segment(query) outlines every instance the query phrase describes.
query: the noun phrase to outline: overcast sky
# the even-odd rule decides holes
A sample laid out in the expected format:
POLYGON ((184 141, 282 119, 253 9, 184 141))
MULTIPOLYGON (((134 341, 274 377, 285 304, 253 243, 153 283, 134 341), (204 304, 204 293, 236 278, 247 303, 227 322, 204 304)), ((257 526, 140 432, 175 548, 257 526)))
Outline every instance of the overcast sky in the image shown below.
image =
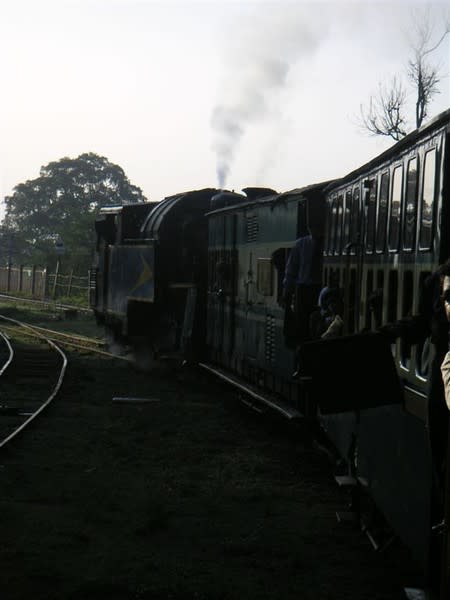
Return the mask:
MULTIPOLYGON (((191 1, 111 0, 0 0, 1 130, 0 134, 1 198, 11 193, 15 185, 38 176, 41 166, 66 156, 75 157, 84 152, 96 152, 122 167, 132 183, 140 187, 148 199, 156 200, 181 191, 221 185, 237 190, 247 186, 268 186, 281 191, 343 175, 389 147, 391 140, 364 135, 356 124, 360 108, 381 81, 406 72, 411 32, 411 8, 429 5, 435 18, 436 36, 440 34, 447 3, 343 1, 326 2, 234 0, 191 1)), ((450 107, 449 35, 434 56, 442 71, 441 92, 430 107, 432 116, 450 107)))

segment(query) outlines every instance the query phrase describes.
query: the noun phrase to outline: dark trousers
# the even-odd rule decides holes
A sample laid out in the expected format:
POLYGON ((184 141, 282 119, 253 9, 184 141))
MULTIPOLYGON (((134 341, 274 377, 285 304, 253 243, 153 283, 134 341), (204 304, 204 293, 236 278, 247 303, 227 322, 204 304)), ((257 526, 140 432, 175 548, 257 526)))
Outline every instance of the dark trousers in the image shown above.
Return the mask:
POLYGON ((310 329, 310 324, 311 314, 318 308, 318 299, 321 288, 320 284, 314 285, 300 285, 296 287, 295 296, 295 318, 296 338, 299 343, 309 341, 312 337, 310 329))
POLYGON ((313 336, 311 332, 310 323, 312 313, 318 309, 318 297, 322 286, 318 284, 316 285, 300 285, 296 287, 294 294, 294 308, 291 307, 292 301, 292 296, 286 298, 283 332, 286 344, 289 348, 296 349, 303 342, 311 340, 313 336))
POLYGON ((436 353, 431 365, 430 384, 428 395, 428 422, 429 436, 432 455, 433 465, 439 486, 439 490, 443 490, 444 486, 444 477, 447 452, 449 415, 445 399, 445 395, 443 381, 440 367, 447 351, 447 346, 441 346, 436 345, 436 353))

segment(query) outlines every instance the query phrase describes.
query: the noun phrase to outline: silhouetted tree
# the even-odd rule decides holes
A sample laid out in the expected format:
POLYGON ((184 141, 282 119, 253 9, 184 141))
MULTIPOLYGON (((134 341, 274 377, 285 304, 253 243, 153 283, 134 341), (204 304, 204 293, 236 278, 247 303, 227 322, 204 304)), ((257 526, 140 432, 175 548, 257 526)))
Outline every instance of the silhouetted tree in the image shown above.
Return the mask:
MULTIPOLYGON (((14 239, 15 252, 20 252, 21 262, 33 262, 37 264, 50 265, 56 262, 55 241, 60 238, 63 242, 65 249, 64 264, 81 269, 87 269, 90 263, 94 240, 94 221, 99 208, 108 205, 115 205, 146 201, 141 189, 131 184, 121 167, 109 162, 106 158, 93 153, 85 153, 74 159, 66 157, 42 167, 38 178, 19 184, 15 187, 12 195, 5 198, 6 211, 2 226, 3 238, 7 240, 14 239)), ((10 243, 5 241, 3 247, 10 243)))

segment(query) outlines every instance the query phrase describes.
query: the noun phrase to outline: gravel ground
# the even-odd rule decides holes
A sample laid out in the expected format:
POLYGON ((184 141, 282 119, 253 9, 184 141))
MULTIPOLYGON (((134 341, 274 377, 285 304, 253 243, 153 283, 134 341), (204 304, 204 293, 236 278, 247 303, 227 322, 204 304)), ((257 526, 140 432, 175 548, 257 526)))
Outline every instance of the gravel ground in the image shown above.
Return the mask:
MULTIPOLYGON (((0 453, 0 561, 1 565, 0 596, 1 600, 107 600, 193 599, 202 600, 303 599, 387 600, 403 598, 402 586, 416 583, 414 569, 403 549, 394 542, 385 553, 375 553, 366 536, 353 525, 337 523, 335 512, 346 506, 347 497, 335 484, 329 459, 310 444, 308 432, 302 427, 287 429, 286 424, 268 416, 260 417, 240 405, 231 392, 197 371, 165 370, 151 374, 138 372, 124 362, 71 352, 72 361, 62 395, 29 433, 0 453), (148 403, 117 403, 111 399, 124 396, 154 399, 148 403)), ((86 323, 79 330, 86 335, 86 323)))

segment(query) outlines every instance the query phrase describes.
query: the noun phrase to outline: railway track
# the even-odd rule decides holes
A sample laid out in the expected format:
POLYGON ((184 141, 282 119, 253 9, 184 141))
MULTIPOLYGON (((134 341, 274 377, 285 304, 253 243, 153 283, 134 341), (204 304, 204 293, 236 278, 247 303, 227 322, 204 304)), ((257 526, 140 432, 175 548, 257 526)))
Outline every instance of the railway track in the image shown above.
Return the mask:
POLYGON ((36 326, 0 315, 0 378, 0 448, 6 445, 27 427, 53 400, 61 388, 68 362, 67 356, 59 346, 64 346, 121 360, 129 361, 130 357, 117 355, 103 350, 105 343, 99 340, 73 334, 64 333, 36 326))
POLYGON ((9 324, 10 337, 1 332, 2 348, 0 355, 2 362, 0 370, 0 449, 7 445, 27 428, 49 405, 60 391, 64 378, 68 362, 65 353, 49 338, 18 321, 0 315, 1 322, 9 324))
MULTIPOLYGON (((115 358, 119 360, 130 361, 131 359, 127 356, 123 356, 109 352, 104 349, 108 346, 106 342, 96 339, 69 333, 65 333, 41 327, 28 323, 20 322, 22 326, 26 327, 31 335, 42 336, 51 341, 64 346, 68 346, 75 349, 98 354, 108 357, 115 358)), ((1 325, 4 331, 11 332, 17 329, 17 325, 1 325)))

